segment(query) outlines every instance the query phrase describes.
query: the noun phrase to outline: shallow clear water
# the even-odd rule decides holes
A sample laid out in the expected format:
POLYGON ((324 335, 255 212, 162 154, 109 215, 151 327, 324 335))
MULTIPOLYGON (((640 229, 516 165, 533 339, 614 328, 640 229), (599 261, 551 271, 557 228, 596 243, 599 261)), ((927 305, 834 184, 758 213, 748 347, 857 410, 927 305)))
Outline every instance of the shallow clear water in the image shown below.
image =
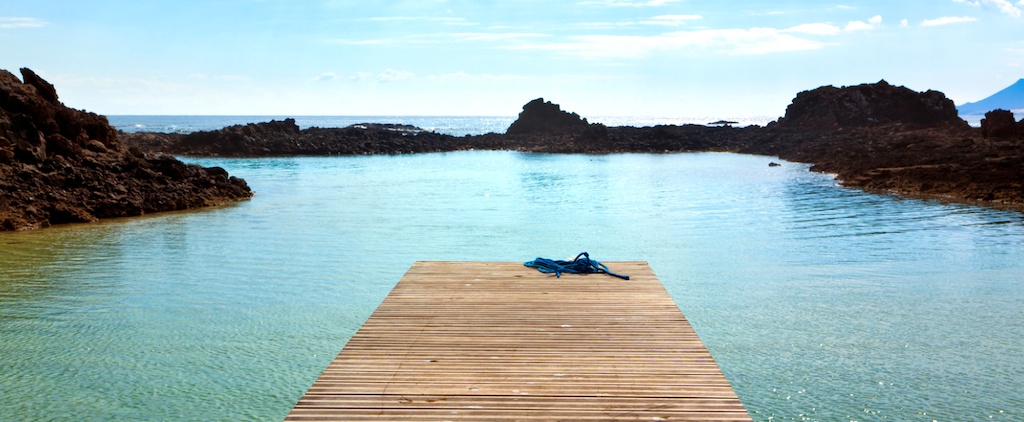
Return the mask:
POLYGON ((773 158, 727 154, 540 155, 475 151, 421 155, 244 159, 186 159, 200 164, 221 166, 247 180, 258 195, 250 201, 226 207, 0 235, 0 419, 23 420, 275 420, 283 417, 415 260, 483 260, 526 261, 536 257, 569 258, 584 250, 597 260, 647 260, 712 353, 755 420, 898 420, 907 421, 1024 420, 1024 266, 1024 213, 879 195, 838 187, 829 175, 811 173, 800 163, 768 168, 773 158))

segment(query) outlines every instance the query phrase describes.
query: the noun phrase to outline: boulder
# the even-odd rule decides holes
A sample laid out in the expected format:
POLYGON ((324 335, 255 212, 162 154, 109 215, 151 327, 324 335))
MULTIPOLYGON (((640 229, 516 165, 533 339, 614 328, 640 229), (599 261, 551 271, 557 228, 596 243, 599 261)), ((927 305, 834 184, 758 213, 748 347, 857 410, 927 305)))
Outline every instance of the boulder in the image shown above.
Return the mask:
POLYGON ((1016 121, 1013 113, 1006 110, 993 110, 985 114, 985 118, 981 120, 981 127, 984 138, 1005 138, 1016 137, 1024 135, 1024 119, 1019 125, 1016 121))
POLYGON ((569 132, 578 132, 588 128, 589 124, 585 118, 581 118, 578 114, 562 111, 559 105, 549 102, 545 102, 543 98, 538 98, 526 104, 516 120, 506 131, 506 135, 549 134, 553 134, 569 132))

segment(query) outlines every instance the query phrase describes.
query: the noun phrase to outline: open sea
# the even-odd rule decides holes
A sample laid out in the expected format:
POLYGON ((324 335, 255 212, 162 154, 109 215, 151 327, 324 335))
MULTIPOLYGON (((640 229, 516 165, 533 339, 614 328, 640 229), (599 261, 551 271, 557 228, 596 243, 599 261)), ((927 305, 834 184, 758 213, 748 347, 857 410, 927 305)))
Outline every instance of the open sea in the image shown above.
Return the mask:
MULTIPOLYGON (((585 250, 598 261, 647 260, 718 363, 756 421, 1024 421, 1024 211, 868 193, 839 186, 832 175, 811 173, 808 166, 771 157, 716 153, 553 155, 492 151, 467 151, 416 155, 229 159, 179 157, 187 162, 222 167, 247 181, 256 193, 252 200, 222 207, 56 227, 30 232, 0 232, 0 420, 281 420, 416 260, 480 260, 527 261, 539 257, 568 259, 585 250)), ((194 131, 270 119, 266 117, 109 116, 113 125, 126 130, 194 131)), ((402 117, 380 123, 405 123, 452 134, 502 132, 514 118, 402 117)), ((371 117, 296 118, 300 126, 335 126, 379 120, 371 117)), ((618 124, 647 125, 646 120, 623 118, 618 124)))

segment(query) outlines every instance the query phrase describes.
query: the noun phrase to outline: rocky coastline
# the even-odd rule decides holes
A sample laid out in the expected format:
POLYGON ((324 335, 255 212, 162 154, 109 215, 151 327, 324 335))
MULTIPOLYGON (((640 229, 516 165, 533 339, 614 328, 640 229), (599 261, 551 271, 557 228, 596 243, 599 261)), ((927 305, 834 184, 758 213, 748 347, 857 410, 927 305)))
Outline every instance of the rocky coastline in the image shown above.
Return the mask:
POLYGON ((91 222, 101 218, 133 216, 156 212, 188 209, 222 204, 250 198, 252 193, 244 180, 231 176, 223 168, 188 165, 170 156, 147 154, 138 148, 128 147, 118 142, 118 134, 104 116, 69 108, 60 102, 54 87, 26 67, 21 70, 23 81, 6 70, 0 70, 0 231, 35 229, 63 223, 91 222))
POLYGON ((954 103, 938 91, 917 92, 883 82, 838 88, 829 86, 799 93, 782 118, 764 127, 712 127, 697 125, 640 127, 610 127, 591 123, 574 113, 563 112, 558 105, 539 99, 529 102, 506 133, 457 137, 405 127, 365 124, 341 128, 314 128, 300 129, 292 119, 228 127, 221 130, 188 134, 119 133, 121 142, 148 153, 236 157, 421 153, 476 149, 550 153, 606 153, 729 152, 775 156, 785 160, 814 164, 811 170, 836 174, 845 186, 875 191, 1013 206, 1024 206, 1024 121, 1016 122, 1012 113, 1000 110, 988 113, 980 128, 973 128, 958 117, 954 103))

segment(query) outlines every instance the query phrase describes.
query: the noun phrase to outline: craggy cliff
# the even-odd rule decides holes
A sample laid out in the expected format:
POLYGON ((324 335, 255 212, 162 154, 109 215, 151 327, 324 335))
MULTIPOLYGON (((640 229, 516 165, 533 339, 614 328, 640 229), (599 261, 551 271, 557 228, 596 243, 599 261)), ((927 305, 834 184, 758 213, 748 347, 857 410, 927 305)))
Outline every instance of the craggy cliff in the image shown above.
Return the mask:
POLYGON ((187 165, 170 156, 148 156, 138 149, 124 147, 118 142, 117 133, 103 116, 69 108, 60 103, 55 88, 29 69, 20 69, 24 82, 6 70, 0 70, 0 231, 38 228, 60 223, 94 221, 99 218, 129 216, 161 211, 179 210, 227 203, 251 197, 252 193, 243 180, 229 176, 224 169, 187 165))
POLYGON ((769 155, 788 160, 815 164, 811 170, 836 173, 845 185, 871 190, 1024 206, 1024 122, 1015 122, 1011 113, 1003 111, 990 112, 980 128, 972 128, 958 116, 953 102, 937 91, 917 92, 883 82, 838 88, 829 86, 798 93, 783 118, 765 127, 711 127, 696 125, 642 127, 610 127, 591 123, 542 99, 529 102, 505 134, 456 137, 408 128, 367 125, 331 129, 315 128, 300 130, 292 120, 229 127, 218 131, 182 135, 164 134, 121 134, 122 141, 148 151, 193 155, 234 156, 359 154, 389 154, 481 149, 495 149, 547 153, 681 152, 716 151, 769 155))

